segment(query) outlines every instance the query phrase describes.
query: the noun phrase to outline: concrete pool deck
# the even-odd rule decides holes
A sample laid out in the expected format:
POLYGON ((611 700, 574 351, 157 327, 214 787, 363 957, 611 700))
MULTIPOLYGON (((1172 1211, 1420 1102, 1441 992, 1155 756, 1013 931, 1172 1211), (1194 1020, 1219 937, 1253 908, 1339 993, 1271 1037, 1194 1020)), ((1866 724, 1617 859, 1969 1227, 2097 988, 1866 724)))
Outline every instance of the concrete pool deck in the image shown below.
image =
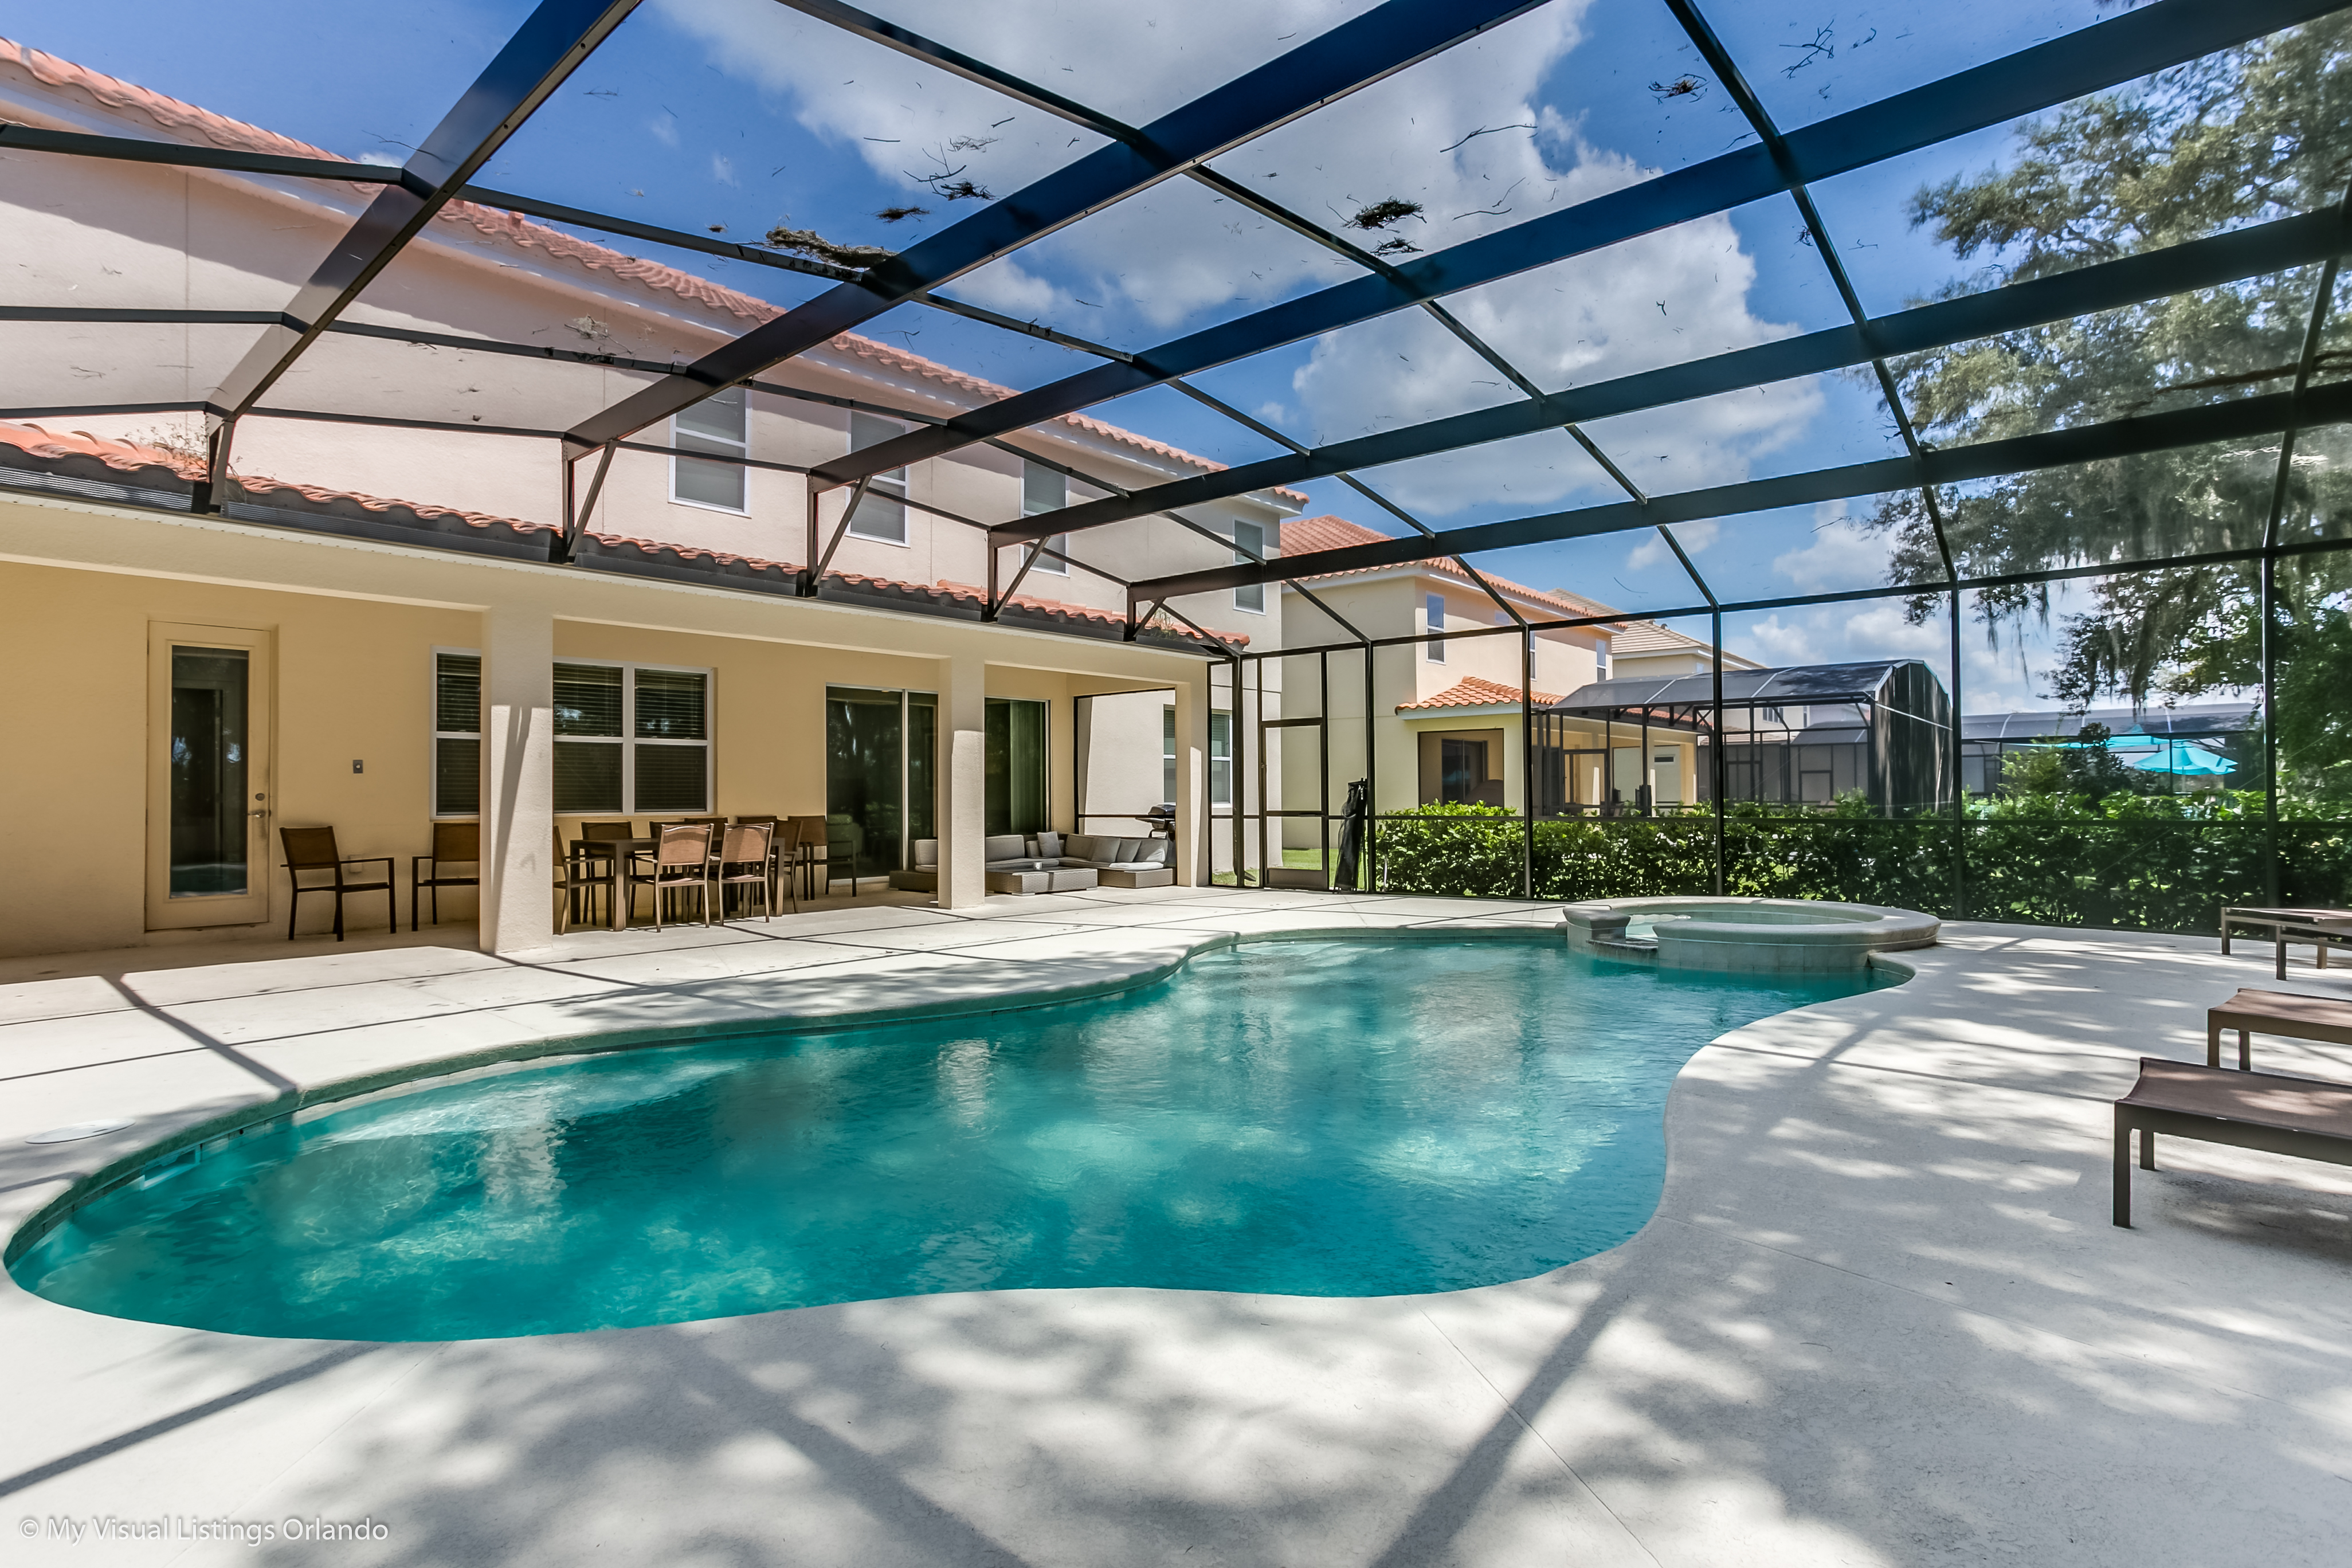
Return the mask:
MULTIPOLYGON (((381 1345, 242 1338, 112 1320, 48 1304, 1 1279, 0 1533, 10 1563, 1333 1564, 2338 1563, 2352 1500, 2352 1172, 2168 1139, 2159 1173, 2139 1173, 2137 1230, 2108 1226, 2109 1108, 2145 1054, 2202 1061, 2202 1010, 2242 984, 2352 997, 2352 971, 2269 973, 2269 949, 2223 959, 2210 940, 1947 923, 1940 947, 1899 955, 1913 982, 1757 1022, 1699 1052, 1670 1102, 1671 1169, 1657 1217, 1626 1247, 1531 1280, 1438 1296, 1331 1300, 1119 1289, 954 1294, 541 1339, 381 1345), (380 1523, 383 1540, 247 1545, 184 1538, 208 1521, 380 1523), (100 1539, 107 1519, 172 1539, 100 1539)), ((645 1026, 723 1026, 784 1012, 946 1003, 1116 982, 1225 934, 1404 926, 1557 927, 1558 906, 1204 889, 997 899, 968 915, 880 903, 725 929, 577 932, 530 964, 470 952, 457 931, 374 946, 149 950, 0 963, 0 1215, 9 1232, 85 1172, 181 1127, 287 1090, 542 1037, 645 1026), (127 1116, 132 1128, 74 1143, 24 1142, 53 1127, 127 1116)), ((2352 1052, 2258 1040, 2256 1067, 2352 1080, 2352 1052)))

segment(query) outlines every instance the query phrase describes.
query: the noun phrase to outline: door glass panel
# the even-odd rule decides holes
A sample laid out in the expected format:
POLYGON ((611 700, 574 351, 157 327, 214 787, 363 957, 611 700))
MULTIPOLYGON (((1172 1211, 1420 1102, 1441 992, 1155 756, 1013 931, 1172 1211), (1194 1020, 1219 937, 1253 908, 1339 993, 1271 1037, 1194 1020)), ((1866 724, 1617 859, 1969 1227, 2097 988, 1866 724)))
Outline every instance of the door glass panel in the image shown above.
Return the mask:
POLYGON ((932 693, 908 693, 907 761, 908 840, 938 837, 934 810, 937 745, 937 699, 932 693))
POLYGON ((1045 826, 1045 702, 992 699, 985 705, 985 832, 991 835, 1033 835, 1045 826))
POLYGON ((172 654, 170 792, 170 897, 176 898, 245 894, 248 884, 248 845, 247 794, 249 656, 245 649, 174 647, 172 654))
POLYGON ((857 876, 880 875, 900 868, 901 811, 906 763, 901 692, 829 686, 827 689, 827 852, 834 876, 843 876, 854 861, 857 876))

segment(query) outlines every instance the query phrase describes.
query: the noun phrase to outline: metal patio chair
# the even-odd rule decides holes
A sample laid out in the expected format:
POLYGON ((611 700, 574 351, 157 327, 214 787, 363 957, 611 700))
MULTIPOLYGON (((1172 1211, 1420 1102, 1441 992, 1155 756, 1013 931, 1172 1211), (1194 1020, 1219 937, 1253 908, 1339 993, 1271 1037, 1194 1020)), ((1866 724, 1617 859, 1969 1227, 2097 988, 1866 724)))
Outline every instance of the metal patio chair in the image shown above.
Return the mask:
POLYGON ((721 921, 727 918, 729 890, 740 887, 747 895, 756 889, 759 895, 763 922, 772 918, 774 868, 772 857, 773 825, 754 823, 730 826, 724 831, 719 848, 711 862, 712 881, 716 886, 721 921))
POLYGON ((479 824, 476 822, 436 822, 433 824, 432 850, 427 856, 412 857, 412 931, 417 931, 423 900, 419 895, 422 889, 431 889, 435 924, 439 924, 437 896, 439 887, 479 887, 479 824), (445 865, 462 865, 475 868, 472 875, 450 875, 444 870, 445 865), (432 868, 429 876, 424 872, 428 864, 432 868))
POLYGON ((338 942, 344 940, 344 900, 352 895, 383 890, 387 896, 387 930, 396 933, 396 896, 394 857, 341 858, 332 826, 279 828, 290 885, 289 939, 294 941, 301 896, 312 893, 331 894, 334 900, 333 934, 338 942), (381 881, 347 880, 344 867, 379 863, 386 867, 381 881), (304 886, 300 879, 303 873, 331 873, 331 883, 304 886))
POLYGON ((654 852, 635 857, 627 875, 632 908, 635 888, 642 886, 653 889, 656 930, 663 929, 664 896, 693 889, 701 901, 705 925, 710 924, 709 879, 710 829, 707 824, 681 824, 661 827, 654 852))

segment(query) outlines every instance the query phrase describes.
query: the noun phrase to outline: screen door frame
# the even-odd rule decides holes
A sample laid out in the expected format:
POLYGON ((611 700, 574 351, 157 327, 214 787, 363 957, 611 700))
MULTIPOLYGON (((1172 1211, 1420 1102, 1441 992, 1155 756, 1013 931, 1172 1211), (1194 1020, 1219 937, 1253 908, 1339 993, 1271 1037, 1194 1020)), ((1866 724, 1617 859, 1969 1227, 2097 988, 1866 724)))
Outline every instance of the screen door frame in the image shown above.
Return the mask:
POLYGON ((145 928, 153 931, 256 925, 268 921, 275 867, 274 703, 274 629, 153 621, 149 626, 148 756, 145 928), (248 875, 245 891, 173 897, 171 886, 171 762, 174 649, 244 650, 247 657, 245 814, 248 875))

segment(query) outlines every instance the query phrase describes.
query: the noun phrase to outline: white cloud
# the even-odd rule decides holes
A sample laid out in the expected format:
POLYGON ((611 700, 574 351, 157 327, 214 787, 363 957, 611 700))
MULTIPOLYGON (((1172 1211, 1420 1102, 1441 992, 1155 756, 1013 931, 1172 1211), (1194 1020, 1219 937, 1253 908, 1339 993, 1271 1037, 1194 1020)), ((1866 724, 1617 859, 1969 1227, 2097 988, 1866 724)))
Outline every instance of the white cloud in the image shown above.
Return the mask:
POLYGON ((1056 316, 1069 304, 1069 296, 1045 279, 1037 278, 1024 268, 1010 257, 998 265, 970 275, 960 280, 954 292, 959 297, 989 309, 1026 321, 1056 316))
POLYGON ((1845 501, 1823 502, 1815 508, 1814 536, 1810 543, 1773 558, 1772 570, 1804 593, 1833 592, 1878 584, 1887 581, 1888 538, 1867 531, 1850 520, 1845 501))
POLYGON ((647 121, 647 127, 652 135, 665 145, 674 149, 680 145, 680 139, 675 121, 667 116, 656 116, 647 121))
MULTIPOLYGON (((1675 537, 1695 559, 1715 542, 1721 531, 1721 524, 1716 520, 1699 520, 1674 525, 1675 537)), ((1637 571, 1665 563, 1672 559, 1672 550, 1662 536, 1654 530, 1644 533, 1627 557, 1627 565, 1637 571)))
POLYGON ((731 186, 740 186, 740 183, 735 174, 731 159, 722 155, 713 154, 711 161, 712 178, 719 183, 731 186))

